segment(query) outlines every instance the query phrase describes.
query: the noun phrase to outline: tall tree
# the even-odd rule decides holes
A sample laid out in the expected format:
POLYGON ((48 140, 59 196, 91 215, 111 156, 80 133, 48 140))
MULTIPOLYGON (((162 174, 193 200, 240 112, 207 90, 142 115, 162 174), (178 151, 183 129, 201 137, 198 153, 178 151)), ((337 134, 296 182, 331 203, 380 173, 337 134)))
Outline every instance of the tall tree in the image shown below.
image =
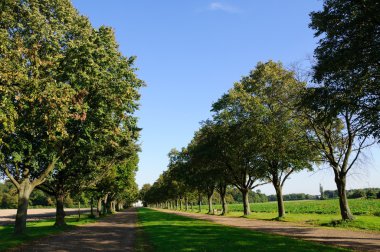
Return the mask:
POLYGON ((83 110, 82 104, 76 98, 79 92, 76 88, 61 80, 62 62, 66 55, 66 49, 73 39, 73 34, 81 33, 76 24, 81 18, 69 1, 46 0, 48 1, 31 0, 29 1, 2 1, 0 5, 0 36, 1 42, 0 57, 1 115, 1 168, 14 184, 18 190, 18 207, 15 226, 15 233, 24 233, 26 226, 26 220, 29 196, 35 187, 42 184, 54 167, 63 150, 59 148, 63 140, 69 136, 66 127, 67 121, 73 118, 80 120, 83 110), (9 111, 4 113, 4 108, 9 111))
POLYGON ((335 101, 338 100, 345 100, 345 94, 330 93, 328 88, 319 87, 317 88, 310 88, 304 98, 303 105, 305 118, 307 118, 310 130, 309 134, 311 139, 310 144, 319 151, 323 161, 328 163, 333 170, 334 174, 334 178, 338 191, 340 209, 341 215, 343 220, 350 220, 354 219, 349 207, 347 199, 346 187, 347 183, 347 176, 354 167, 363 150, 374 143, 366 129, 367 125, 363 123, 356 115, 357 110, 349 104, 343 107, 341 103, 338 110, 335 101))
POLYGON ((293 72, 287 70, 279 63, 269 61, 265 63, 258 63, 255 69, 247 76, 242 79, 240 83, 235 85, 235 92, 245 104, 247 116, 255 119, 251 126, 258 129, 254 137, 260 139, 260 149, 258 155, 262 165, 265 166, 265 174, 266 180, 270 181, 273 185, 277 195, 278 211, 279 218, 285 215, 282 191, 285 183, 289 176, 295 172, 305 169, 312 169, 311 163, 315 157, 316 151, 312 149, 308 138, 306 121, 296 109, 305 88, 305 84, 296 80, 293 72), (260 110, 260 114, 256 113, 260 110))
MULTIPOLYGON (((253 116, 249 113, 249 107, 245 96, 241 94, 240 84, 236 83, 234 88, 220 98, 217 102, 213 104, 213 111, 215 112, 214 119, 217 126, 218 144, 221 149, 220 156, 225 165, 230 183, 239 189, 242 194, 243 198, 244 215, 250 215, 250 207, 248 195, 249 191, 268 182, 262 181, 264 177, 264 169, 259 157, 261 139, 257 137, 259 128, 255 127, 257 118, 253 116)), ((258 110, 256 115, 260 114, 258 110)))
MULTIPOLYGON (((356 109, 355 117, 359 117, 362 123, 369 126, 365 129, 378 138, 380 134, 380 46, 380 0, 363 0, 359 1, 341 0, 324 0, 323 10, 311 13, 311 22, 310 27, 315 30, 315 36, 320 38, 318 46, 315 50, 316 63, 314 67, 314 78, 318 83, 322 83, 329 89, 329 93, 344 94, 344 103, 349 103, 351 107, 356 109)), ((343 100, 339 100, 343 109, 347 105, 342 104, 343 100)))
POLYGON ((200 129, 195 134, 193 139, 188 147, 189 153, 189 166, 187 180, 199 191, 206 193, 208 199, 209 213, 213 213, 212 204, 212 197, 216 189, 219 193, 221 198, 222 208, 222 213, 224 216, 227 212, 227 208, 225 196, 226 196, 226 189, 229 179, 226 164, 225 164, 221 154, 223 150, 220 142, 216 125, 212 121, 208 120, 203 122, 200 129))
POLYGON ((135 75, 133 67, 133 57, 127 58, 120 54, 112 29, 105 27, 101 27, 97 30, 87 28, 81 39, 70 44, 67 53, 68 57, 65 62, 65 70, 63 78, 79 88, 81 92, 80 100, 86 110, 82 120, 70 120, 66 127, 70 136, 62 144, 61 148, 66 149, 51 179, 40 188, 56 197, 57 203, 56 226, 65 225, 64 219, 63 200, 73 188, 77 188, 81 185, 93 185, 106 173, 105 169, 113 169, 109 164, 117 165, 121 162, 133 158, 138 150, 136 143, 138 136, 137 120, 133 115, 138 106, 137 102, 139 98, 138 89, 144 84, 135 75))
POLYGON ((315 51, 316 63, 314 67, 314 80, 319 86, 310 89, 305 99, 308 109, 306 113, 316 139, 316 146, 320 151, 324 159, 332 167, 339 195, 342 220, 354 219, 348 205, 346 192, 347 174, 351 171, 364 148, 371 144, 370 134, 379 137, 380 129, 380 95, 379 91, 380 61, 380 21, 378 13, 380 12, 380 2, 375 0, 352 1, 344 0, 325 0, 323 10, 311 13, 311 22, 310 27, 316 31, 315 36, 321 38, 315 51))

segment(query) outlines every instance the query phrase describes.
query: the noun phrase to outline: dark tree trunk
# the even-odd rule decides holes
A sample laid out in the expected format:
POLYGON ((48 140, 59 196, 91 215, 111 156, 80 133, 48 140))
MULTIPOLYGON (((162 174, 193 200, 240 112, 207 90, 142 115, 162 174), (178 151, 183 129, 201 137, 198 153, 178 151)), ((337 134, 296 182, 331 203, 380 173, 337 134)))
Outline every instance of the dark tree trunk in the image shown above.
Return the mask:
POLYGON ((185 209, 187 212, 189 207, 188 206, 188 197, 185 197, 185 209))
POLYGON ((285 216, 285 211, 283 198, 282 191, 282 186, 278 183, 273 183, 276 193, 278 208, 278 217, 281 218, 285 216))
POLYGON ((354 216, 352 214, 348 204, 346 192, 346 179, 345 175, 340 176, 340 177, 336 175, 335 178, 336 185, 337 185, 339 200, 340 209, 342 220, 353 220, 354 218, 354 216))
POLYGON ((243 203, 244 215, 250 215, 251 211, 250 210, 249 198, 247 197, 249 196, 248 193, 249 190, 246 188, 240 189, 241 192, 243 197, 243 203))
POLYGON ((108 214, 107 213, 107 209, 108 211, 107 206, 108 201, 107 198, 108 200, 108 195, 106 195, 103 200, 102 203, 103 216, 104 215, 108 214))
POLYGON ((112 213, 112 205, 111 207, 112 203, 111 200, 108 200, 106 203, 107 214, 108 213, 112 213))
POLYGON ((99 217, 101 214, 102 203, 102 199, 100 197, 97 202, 97 213, 99 217))
POLYGON ((115 208, 117 209, 114 209, 118 212, 121 210, 120 205, 120 203, 119 202, 115 202, 115 208))
POLYGON ((228 211, 227 203, 226 200, 225 195, 226 197, 226 187, 222 188, 220 188, 220 198, 222 206, 222 211, 221 215, 226 215, 228 211))
POLYGON ((90 215, 91 218, 95 217, 94 212, 93 205, 94 201, 92 196, 90 202, 90 212, 91 210, 90 215))
POLYGON ((179 199, 180 203, 180 211, 182 211, 183 201, 182 203, 182 198, 179 199))
POLYGON ((54 226, 61 227, 66 225, 65 218, 66 215, 64 209, 64 204, 65 194, 63 193, 57 193, 56 196, 56 218, 54 226))
POLYGON ((26 229, 27 212, 28 208, 29 199, 30 195, 33 190, 33 186, 29 179, 26 179, 20 183, 20 187, 18 191, 18 201, 16 217, 15 222, 15 228, 14 230, 15 234, 21 234, 25 233, 26 229))
POLYGON ((78 202, 78 220, 82 219, 81 218, 81 204, 79 200, 78 202))

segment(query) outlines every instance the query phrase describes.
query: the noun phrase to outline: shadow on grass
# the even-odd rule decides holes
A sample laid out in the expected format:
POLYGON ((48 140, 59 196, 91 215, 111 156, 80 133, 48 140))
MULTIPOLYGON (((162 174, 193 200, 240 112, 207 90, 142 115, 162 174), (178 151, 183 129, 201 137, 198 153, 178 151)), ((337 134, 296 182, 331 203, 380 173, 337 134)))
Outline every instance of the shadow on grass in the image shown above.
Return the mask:
POLYGON ((193 219, 181 216, 159 212, 148 209, 141 208, 139 211, 139 222, 153 247, 155 251, 340 251, 341 249, 304 241, 282 236, 274 235, 231 227, 224 226, 205 221, 193 219))
POLYGON ((66 217, 67 226, 59 227, 54 226, 54 220, 48 219, 32 222, 27 222, 27 229, 25 234, 19 235, 14 235, 14 226, 12 225, 0 226, 0 251, 2 251, 36 239, 50 235, 59 233, 67 230, 71 230, 77 227, 77 226, 96 221, 96 219, 92 219, 85 215, 78 221, 78 217, 73 215, 66 217))

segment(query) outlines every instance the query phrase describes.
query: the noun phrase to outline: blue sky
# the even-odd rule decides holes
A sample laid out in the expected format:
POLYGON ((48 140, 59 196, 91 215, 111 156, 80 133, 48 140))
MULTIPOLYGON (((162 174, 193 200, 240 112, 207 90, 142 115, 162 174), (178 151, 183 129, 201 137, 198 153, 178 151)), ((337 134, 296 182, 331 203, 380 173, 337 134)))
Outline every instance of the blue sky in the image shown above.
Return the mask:
MULTIPOLYGON (((80 13, 88 17, 94 26, 106 25, 114 28, 117 40, 124 55, 137 55, 136 65, 139 77, 145 81, 148 86, 141 90, 141 109, 137 114, 139 118, 139 126, 143 128, 141 135, 141 144, 142 148, 137 179, 139 185, 154 182, 161 172, 167 168, 167 154, 171 148, 179 148, 186 146, 199 126, 199 122, 210 117, 210 106, 238 80, 245 75, 260 61, 274 60, 281 61, 287 66, 294 63, 307 65, 317 42, 308 26, 310 12, 321 8, 322 0, 268 0, 262 1, 242 0, 218 1, 196 0, 189 1, 167 0, 156 1, 152 0, 141 0, 137 1, 127 0, 74 0, 73 3, 80 13)), ((284 193, 302 192, 317 194, 321 182, 325 189, 335 189, 332 173, 328 168, 321 171, 310 173, 303 172, 294 176, 285 184, 284 193)), ((366 152, 368 158, 364 159, 362 165, 348 181, 348 188, 369 187, 380 187, 380 149, 376 147, 370 152, 366 152)), ((259 188, 266 193, 275 193, 270 185, 259 188)))

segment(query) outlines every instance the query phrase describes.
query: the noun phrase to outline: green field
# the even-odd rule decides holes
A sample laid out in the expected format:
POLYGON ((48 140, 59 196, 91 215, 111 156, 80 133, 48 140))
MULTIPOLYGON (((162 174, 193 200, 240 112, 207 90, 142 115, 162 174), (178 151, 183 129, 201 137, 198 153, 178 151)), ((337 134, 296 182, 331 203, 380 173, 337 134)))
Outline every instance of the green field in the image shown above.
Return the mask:
POLYGON ((267 234, 259 232, 224 226, 205 221, 188 218, 172 214, 164 213, 145 208, 138 208, 138 219, 141 230, 138 240, 137 251, 148 251, 147 247, 154 251, 252 251, 345 251, 342 249, 321 245, 319 244, 277 235, 267 234))
POLYGON ((27 233, 22 236, 15 236, 13 233, 13 225, 0 226, 0 251, 4 251, 4 250, 9 248, 14 247, 23 243, 29 241, 66 230, 88 223, 96 221, 97 219, 91 218, 87 215, 81 215, 80 222, 77 215, 70 215, 65 218, 68 225, 65 227, 54 227, 55 220, 54 219, 38 221, 27 222, 27 233))
MULTIPOLYGON (((285 202, 286 217, 281 220, 283 221, 296 222, 321 226, 337 226, 343 228, 360 229, 380 231, 380 199, 353 199, 349 200, 349 204, 352 211, 356 217, 355 221, 349 222, 339 222, 340 218, 339 205, 337 198, 332 200, 317 200, 289 201, 285 202)), ((274 220, 277 216, 277 202, 268 202, 266 203, 255 203, 251 204, 251 208, 252 214, 248 218, 267 220, 274 220)), ((228 216, 242 216, 243 208, 243 204, 232 204, 228 206, 229 213, 228 216)), ((208 209, 208 205, 202 205, 202 213, 207 213, 208 209)), ((221 205, 215 205, 214 209, 221 209, 221 205)), ((198 211, 198 207, 194 207, 193 211, 198 211)))

